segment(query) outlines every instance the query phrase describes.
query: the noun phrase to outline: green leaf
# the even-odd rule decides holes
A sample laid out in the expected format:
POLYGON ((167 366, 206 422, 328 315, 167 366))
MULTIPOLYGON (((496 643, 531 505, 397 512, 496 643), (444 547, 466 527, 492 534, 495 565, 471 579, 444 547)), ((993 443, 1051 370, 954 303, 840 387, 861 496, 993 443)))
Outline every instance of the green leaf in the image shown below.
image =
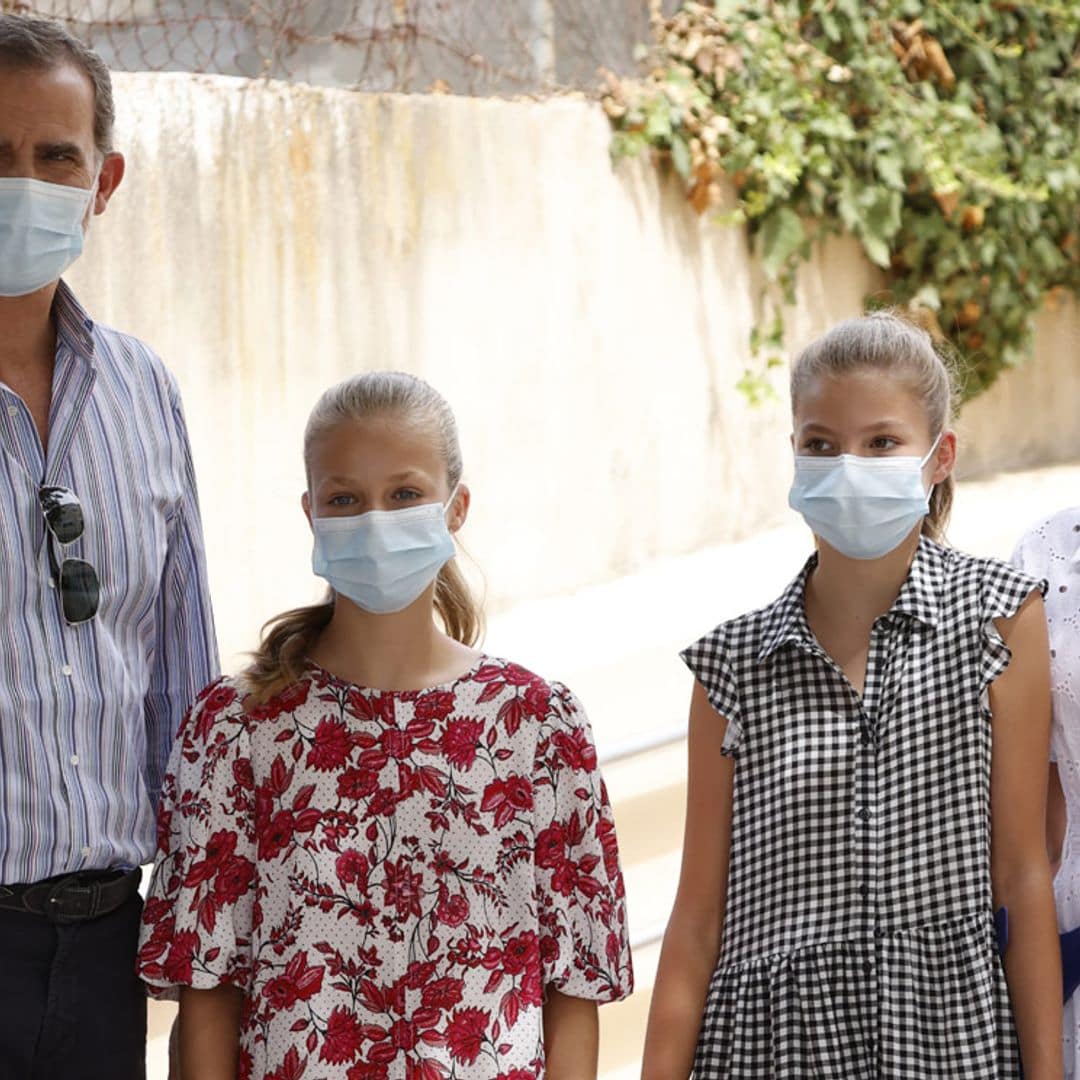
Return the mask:
POLYGON ((669 140, 672 134, 671 113, 670 104, 665 96, 661 94, 653 98, 646 109, 646 124, 644 134, 646 139, 654 143, 669 140))
POLYGON ((887 151, 879 153, 874 160, 874 167, 877 174, 882 181, 890 187, 898 190, 904 188, 905 184, 903 170, 903 161, 899 154, 887 151))
POLYGON ((683 136, 676 133, 672 137, 671 144, 673 165, 678 173, 684 180, 689 178, 691 170, 691 156, 689 145, 683 136))
POLYGON ((880 267, 887 268, 891 265, 889 245, 879 237, 872 234, 863 234, 860 239, 864 250, 871 261, 880 267))
MULTIPOLYGON (((736 388, 746 397, 750 405, 757 407, 768 402, 779 400, 776 390, 764 374, 746 368, 743 374, 736 384, 736 388)), ((770 357, 769 367, 776 366, 770 357)))
POLYGON ((613 135, 610 150, 612 158, 616 162, 623 158, 636 156, 648 146, 648 141, 643 132, 617 132, 613 135))
POLYGON ((790 258, 798 251, 805 241, 805 231, 802 222, 797 213, 787 206, 782 206, 763 218, 759 233, 759 240, 763 267, 768 277, 775 280, 790 258))

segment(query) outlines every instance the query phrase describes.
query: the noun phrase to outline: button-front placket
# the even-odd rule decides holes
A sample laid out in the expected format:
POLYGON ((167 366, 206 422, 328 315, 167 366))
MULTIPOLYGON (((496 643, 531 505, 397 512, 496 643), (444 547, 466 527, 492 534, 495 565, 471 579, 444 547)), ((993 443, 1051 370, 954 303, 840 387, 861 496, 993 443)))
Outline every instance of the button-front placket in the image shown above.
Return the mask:
POLYGON ((857 700, 858 738, 855 756, 855 773, 853 787, 852 840, 860 886, 853 907, 853 936, 859 944, 861 974, 864 987, 862 998, 862 1013, 867 1052, 872 1056, 876 1069, 880 957, 878 951, 879 908, 881 883, 881 797, 878 749, 880 743, 882 691, 890 652, 891 618, 885 616, 876 620, 871 630, 863 692, 857 700))

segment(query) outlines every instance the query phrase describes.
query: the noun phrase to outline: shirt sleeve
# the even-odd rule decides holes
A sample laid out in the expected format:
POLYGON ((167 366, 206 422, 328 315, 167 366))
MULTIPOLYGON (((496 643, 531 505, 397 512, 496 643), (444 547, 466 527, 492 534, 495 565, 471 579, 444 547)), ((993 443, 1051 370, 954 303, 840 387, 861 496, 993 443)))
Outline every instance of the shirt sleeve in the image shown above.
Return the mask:
POLYGON ((179 986, 208 989, 225 984, 246 988, 251 970, 251 934, 256 914, 256 840, 254 828, 255 792, 246 715, 242 709, 240 692, 225 679, 207 686, 184 721, 168 764, 158 814, 158 852, 143 913, 137 971, 154 997, 177 998, 179 986))
POLYGON ((680 657, 703 688, 713 709, 728 722, 720 753, 726 756, 735 756, 743 741, 744 735, 737 682, 727 654, 724 627, 720 626, 695 642, 680 653, 680 657))
POLYGON ((155 806, 160 795, 162 778, 180 718, 199 690, 219 674, 219 661, 207 580, 204 545, 191 450, 178 393, 173 389, 171 400, 181 468, 182 497, 168 525, 166 554, 156 603, 154 649, 144 707, 147 736, 146 787, 155 806))
POLYGON ((533 782, 536 843, 536 882, 542 977, 545 995, 550 987, 572 997, 611 1003, 632 993, 633 978, 625 903, 625 889, 620 867, 613 815, 600 772, 590 726, 581 705, 567 688, 553 683, 550 707, 538 738, 533 782))

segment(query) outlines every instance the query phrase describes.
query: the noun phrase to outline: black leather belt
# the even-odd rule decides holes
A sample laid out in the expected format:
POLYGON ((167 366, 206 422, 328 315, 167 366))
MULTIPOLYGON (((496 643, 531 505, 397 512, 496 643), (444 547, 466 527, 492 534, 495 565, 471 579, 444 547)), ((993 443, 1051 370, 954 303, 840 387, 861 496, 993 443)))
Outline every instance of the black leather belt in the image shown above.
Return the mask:
POLYGON ((141 879, 141 868, 128 871, 83 871, 51 878, 37 883, 0 886, 0 909, 18 911, 43 917, 54 923, 66 924, 86 921, 98 918, 119 908, 137 893, 141 879))

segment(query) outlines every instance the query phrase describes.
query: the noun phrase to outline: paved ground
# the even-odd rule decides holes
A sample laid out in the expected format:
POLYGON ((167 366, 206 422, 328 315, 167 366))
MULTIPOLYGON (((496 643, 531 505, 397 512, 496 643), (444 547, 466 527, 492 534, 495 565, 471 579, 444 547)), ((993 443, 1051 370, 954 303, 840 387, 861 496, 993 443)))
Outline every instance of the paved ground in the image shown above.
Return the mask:
MULTIPOLYGON (((722 619, 770 601, 796 573, 810 549, 809 534, 793 514, 791 523, 737 544, 719 546, 658 563, 634 575, 570 595, 523 606, 491 619, 485 648, 491 653, 512 657, 544 675, 566 681, 582 699, 590 715, 617 814, 627 880, 632 931, 636 939, 652 940, 662 927, 672 897, 677 874, 684 748, 677 743, 626 759, 626 752, 678 734, 684 722, 691 681, 677 657, 677 650, 722 619)), ((1007 558, 1022 532, 1042 516, 1080 501, 1080 464, 1012 474, 960 485, 949 539, 957 548, 1007 558)), ((655 968, 656 946, 644 945, 635 956, 641 998, 612 1010, 604 1025, 604 1080, 627 1080, 634 1075, 647 994, 655 968)), ((163 1080, 168 1007, 153 1006, 149 1080, 163 1080)))

